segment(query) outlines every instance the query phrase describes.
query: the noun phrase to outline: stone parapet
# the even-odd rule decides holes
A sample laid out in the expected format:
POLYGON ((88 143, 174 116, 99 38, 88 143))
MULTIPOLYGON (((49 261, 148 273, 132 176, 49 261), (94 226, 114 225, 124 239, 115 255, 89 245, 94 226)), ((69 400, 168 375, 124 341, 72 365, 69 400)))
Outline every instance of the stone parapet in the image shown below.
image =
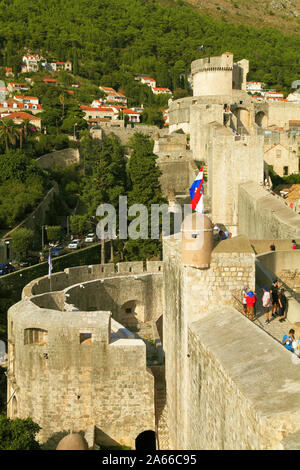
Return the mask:
POLYGON ((63 272, 53 273, 50 279, 47 275, 32 281, 24 287, 22 294, 22 298, 29 297, 51 291, 60 291, 75 284, 104 278, 108 276, 115 276, 127 274, 132 275, 132 274, 151 273, 153 266, 154 272, 157 272, 157 265, 161 267, 160 271, 163 271, 163 262, 149 262, 149 260, 144 268, 144 262, 129 262, 119 263, 115 266, 113 263, 74 267, 70 268, 66 268, 63 272))

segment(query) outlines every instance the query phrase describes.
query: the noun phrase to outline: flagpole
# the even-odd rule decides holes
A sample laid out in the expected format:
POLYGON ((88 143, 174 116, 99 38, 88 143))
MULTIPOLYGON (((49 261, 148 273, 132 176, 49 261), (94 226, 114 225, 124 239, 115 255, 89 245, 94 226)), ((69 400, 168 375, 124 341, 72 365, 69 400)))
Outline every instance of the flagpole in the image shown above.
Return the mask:
POLYGON ((50 252, 51 248, 49 248, 48 264, 49 266, 49 279, 50 289, 50 293, 52 290, 52 280, 51 278, 52 266, 51 253, 50 252))

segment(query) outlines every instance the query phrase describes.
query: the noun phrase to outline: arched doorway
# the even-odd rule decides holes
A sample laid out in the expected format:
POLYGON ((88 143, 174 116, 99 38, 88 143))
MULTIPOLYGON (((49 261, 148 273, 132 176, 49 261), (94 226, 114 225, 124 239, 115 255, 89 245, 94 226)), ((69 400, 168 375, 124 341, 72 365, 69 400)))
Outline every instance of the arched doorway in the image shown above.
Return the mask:
POLYGON ((139 322, 144 322, 144 304, 137 300, 131 300, 124 303, 121 307, 120 317, 120 322, 126 327, 133 330, 137 330, 139 322))
POLYGON ((135 441, 135 449, 138 450, 156 450, 156 434, 153 430, 148 430, 143 432, 138 435, 135 441))
POLYGON ((12 419, 16 419, 17 418, 18 408, 16 396, 14 396, 12 400, 12 419))
POLYGON ((259 111, 255 116, 255 123, 260 127, 265 127, 267 123, 267 119, 266 115, 263 111, 259 111))

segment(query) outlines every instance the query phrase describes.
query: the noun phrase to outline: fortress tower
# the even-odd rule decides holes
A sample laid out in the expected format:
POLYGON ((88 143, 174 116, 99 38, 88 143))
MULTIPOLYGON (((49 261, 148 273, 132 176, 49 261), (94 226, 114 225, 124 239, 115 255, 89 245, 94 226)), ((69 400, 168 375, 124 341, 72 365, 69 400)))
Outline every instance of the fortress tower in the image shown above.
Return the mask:
POLYGON ((232 90, 233 55, 232 53, 227 52, 218 57, 209 57, 193 61, 191 65, 191 71, 193 79, 193 95, 196 96, 219 95, 226 95, 231 94, 232 90))
POLYGON ((233 63, 233 54, 230 52, 224 52, 221 56, 215 57, 207 57, 193 61, 191 65, 191 70, 193 81, 193 96, 207 96, 232 95, 232 89, 242 90, 246 90, 246 76, 249 69, 249 62, 244 59, 237 63, 233 63))

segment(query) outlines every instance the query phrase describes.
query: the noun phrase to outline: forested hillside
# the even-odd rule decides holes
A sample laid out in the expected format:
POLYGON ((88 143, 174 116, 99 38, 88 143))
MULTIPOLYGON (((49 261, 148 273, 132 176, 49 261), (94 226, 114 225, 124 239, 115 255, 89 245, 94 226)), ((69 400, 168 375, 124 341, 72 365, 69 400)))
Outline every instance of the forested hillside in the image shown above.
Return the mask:
POLYGON ((0 0, 0 19, 1 23, 0 44, 3 65, 13 65, 16 70, 20 65, 20 60, 25 46, 35 52, 39 51, 58 60, 72 59, 75 72, 100 84, 123 87, 126 73, 152 73, 160 86, 168 87, 173 90, 186 86, 182 81, 183 73, 189 69, 191 61, 204 55, 218 55, 225 51, 232 51, 237 60, 245 57, 250 60, 250 70, 249 79, 261 80, 272 86, 288 91, 293 80, 300 79, 300 36, 285 36, 279 31, 263 27, 258 29, 245 25, 237 25, 226 22, 218 22, 208 15, 202 16, 191 6, 180 0, 171 0, 164 2, 153 0, 52 0, 0 0), (203 51, 199 52, 199 47, 203 43, 205 47, 203 51))
POLYGON ((215 19, 228 22, 241 23, 248 24, 252 26, 266 26, 273 27, 289 34, 300 34, 300 0, 210 0, 185 0, 195 7, 201 14, 210 13, 215 19))

